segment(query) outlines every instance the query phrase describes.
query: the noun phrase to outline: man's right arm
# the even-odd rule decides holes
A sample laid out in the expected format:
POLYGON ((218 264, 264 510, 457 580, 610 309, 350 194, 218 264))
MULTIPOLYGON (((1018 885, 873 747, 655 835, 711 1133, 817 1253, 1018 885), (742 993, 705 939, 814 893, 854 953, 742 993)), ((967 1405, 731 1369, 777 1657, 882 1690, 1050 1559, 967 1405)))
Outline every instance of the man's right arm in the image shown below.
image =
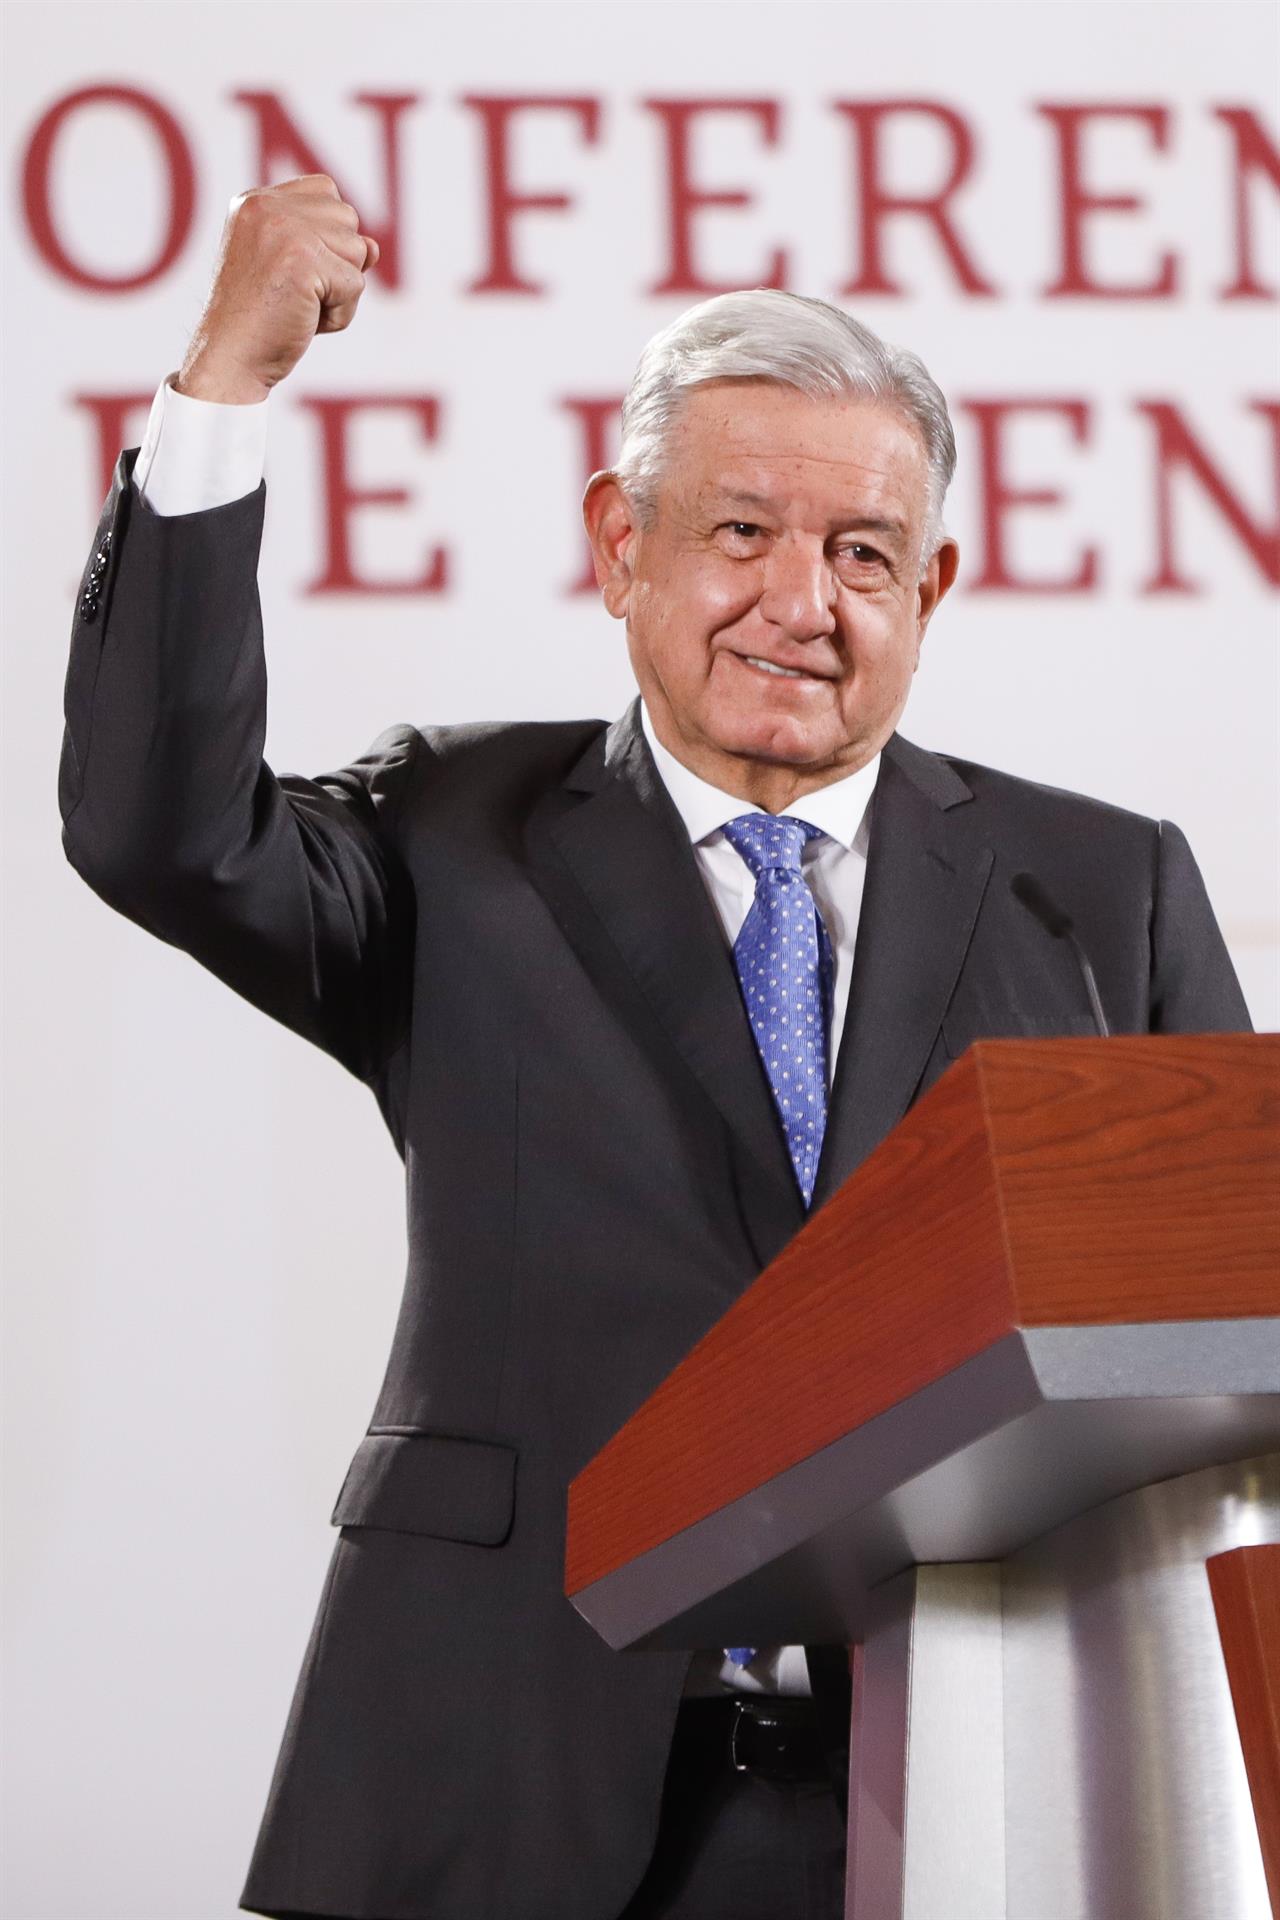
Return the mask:
MULTIPOLYGON (((212 969, 239 991, 367 1077, 382 1064, 406 1024, 413 925, 411 886, 396 850, 395 827, 419 737, 408 727, 385 733, 361 761, 319 781, 276 777, 265 763, 266 678, 256 574, 266 490, 259 480, 266 394, 299 355, 309 291, 314 334, 343 294, 354 312, 354 269, 343 261, 326 287, 325 233, 353 253, 351 212, 332 218, 334 189, 290 183, 284 241, 301 268, 303 322, 286 312, 294 337, 263 341, 216 325, 218 296, 235 294, 218 278, 203 328, 179 377, 183 391, 160 391, 142 451, 121 457, 77 604, 66 690, 66 724, 59 788, 67 858, 109 904, 212 969)), ((245 269, 251 284, 265 284, 259 240, 281 235, 258 216, 245 269)))

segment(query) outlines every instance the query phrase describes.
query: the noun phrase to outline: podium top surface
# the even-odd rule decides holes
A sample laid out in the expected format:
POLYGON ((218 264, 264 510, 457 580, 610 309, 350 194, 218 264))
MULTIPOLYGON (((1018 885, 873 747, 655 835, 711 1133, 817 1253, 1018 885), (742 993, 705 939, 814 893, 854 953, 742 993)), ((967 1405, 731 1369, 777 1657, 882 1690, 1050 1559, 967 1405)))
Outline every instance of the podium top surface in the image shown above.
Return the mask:
MULTIPOLYGON (((927 1424, 943 1390, 966 1432, 1006 1402, 991 1384, 1012 1341, 1023 1359, 1016 1402, 1218 1400, 1234 1390, 1223 1340, 1235 1326, 1280 1315, 1280 1036, 1221 1035, 979 1042, 916 1106, 572 1483, 565 1587, 579 1606, 589 1591, 661 1546, 842 1445, 850 1460, 889 1415, 910 1427, 913 1406, 927 1424), (1191 1337, 1214 1326, 1221 1338, 1191 1337)), ((1280 1393, 1280 1349, 1251 1350, 1247 1333, 1229 1345, 1260 1393, 1280 1393)), ((927 1446, 901 1448, 901 1474, 918 1474, 927 1446)))

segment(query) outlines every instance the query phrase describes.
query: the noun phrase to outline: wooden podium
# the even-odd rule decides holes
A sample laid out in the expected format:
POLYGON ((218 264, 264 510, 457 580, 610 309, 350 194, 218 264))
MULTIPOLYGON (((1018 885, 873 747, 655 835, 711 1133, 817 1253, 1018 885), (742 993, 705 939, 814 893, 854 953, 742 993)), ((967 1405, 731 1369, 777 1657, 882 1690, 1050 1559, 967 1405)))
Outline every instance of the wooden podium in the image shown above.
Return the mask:
POLYGON ((613 1648, 846 1643, 855 1651, 848 1911, 857 1920, 1263 1920, 1280 1882, 1280 1711, 1280 1655, 1256 1623, 1279 1604, 1275 1552, 1214 1582, 1225 1624, 1220 1643, 1204 1561, 1280 1540, 1280 1035, 988 1041, 976 1045, 919 1103, 574 1481, 570 1494, 565 1588, 577 1608, 613 1648), (1248 1646, 1256 1667, 1231 1671, 1252 1726, 1238 1730, 1222 1647, 1248 1646), (1272 1686, 1255 1712, 1259 1670, 1272 1686))

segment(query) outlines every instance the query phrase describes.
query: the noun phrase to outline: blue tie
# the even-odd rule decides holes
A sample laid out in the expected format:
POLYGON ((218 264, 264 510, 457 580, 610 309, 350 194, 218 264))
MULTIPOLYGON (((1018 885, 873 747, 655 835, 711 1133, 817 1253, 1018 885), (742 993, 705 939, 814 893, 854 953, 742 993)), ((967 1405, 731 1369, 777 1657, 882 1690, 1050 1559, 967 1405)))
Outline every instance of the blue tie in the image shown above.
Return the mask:
MULTIPOLYGON (((833 963, 829 937, 801 869, 802 849, 820 830, 797 818, 756 813, 729 820, 722 831, 757 879, 754 900, 734 946, 735 964, 750 1024, 784 1130, 790 1157, 806 1206, 810 1203, 826 1125, 827 1036, 832 992, 833 963)), ((759 1649, 740 1645, 724 1649, 735 1666, 748 1667, 759 1649)))
POLYGON ((825 1131, 827 1108, 827 1039, 833 968, 830 940, 801 868, 801 850, 820 830, 798 818, 755 813, 729 820, 722 832, 756 877, 755 898, 734 946, 735 963, 750 1024, 783 1127, 795 1175, 807 1207, 810 1203, 825 1131))

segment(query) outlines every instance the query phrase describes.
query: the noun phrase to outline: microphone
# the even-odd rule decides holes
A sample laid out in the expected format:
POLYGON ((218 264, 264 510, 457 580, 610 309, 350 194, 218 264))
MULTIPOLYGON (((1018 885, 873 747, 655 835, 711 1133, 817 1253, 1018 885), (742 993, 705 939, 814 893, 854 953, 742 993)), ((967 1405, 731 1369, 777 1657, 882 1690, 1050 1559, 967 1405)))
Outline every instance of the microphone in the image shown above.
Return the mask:
POLYGON ((1075 933, 1071 918, 1051 897, 1033 874, 1023 871, 1013 876, 1009 887, 1014 896, 1052 937, 1065 940, 1071 948, 1085 988, 1096 1027, 1100 1036, 1109 1038, 1110 1030, 1105 1016, 1091 964, 1075 933))

